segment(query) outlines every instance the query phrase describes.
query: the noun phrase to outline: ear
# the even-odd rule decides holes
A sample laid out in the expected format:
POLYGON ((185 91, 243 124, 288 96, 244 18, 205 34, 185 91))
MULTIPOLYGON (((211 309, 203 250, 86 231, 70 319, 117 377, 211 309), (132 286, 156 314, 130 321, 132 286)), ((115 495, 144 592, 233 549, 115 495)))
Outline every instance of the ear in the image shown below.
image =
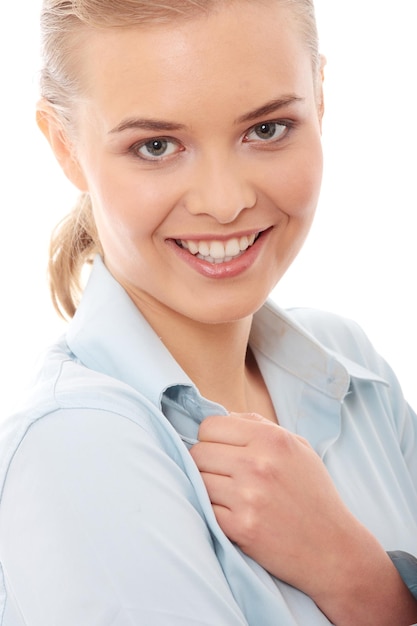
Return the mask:
POLYGON ((81 191, 88 191, 87 184, 80 164, 76 156, 74 146, 68 135, 68 133, 53 107, 45 100, 43 99, 38 102, 36 112, 36 120, 40 129, 48 141, 57 160, 68 179, 81 191))
POLYGON ((327 61, 325 55, 320 55, 320 62, 317 80, 317 87, 316 85, 317 93, 317 106, 319 118, 320 125, 320 129, 322 129, 322 123, 325 109, 324 100, 323 85, 325 76, 324 73, 324 69, 326 65, 327 61))

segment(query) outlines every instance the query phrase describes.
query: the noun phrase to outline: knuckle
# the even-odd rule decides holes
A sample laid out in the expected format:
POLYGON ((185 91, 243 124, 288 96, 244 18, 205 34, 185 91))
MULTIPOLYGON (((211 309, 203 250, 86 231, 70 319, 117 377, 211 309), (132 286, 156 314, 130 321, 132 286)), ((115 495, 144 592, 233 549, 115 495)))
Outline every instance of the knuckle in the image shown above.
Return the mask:
POLYGON ((239 517, 239 523, 237 529, 237 543, 241 546, 249 546, 254 543, 259 536, 260 528, 260 522, 259 509, 252 505, 247 507, 246 507, 239 517))
POLYGON ((311 444, 306 438, 301 436, 297 436, 297 439, 306 447, 312 450, 314 450, 311 444))
POLYGON ((277 470, 278 458, 276 454, 270 454, 268 450, 264 450, 261 454, 253 454, 242 459, 243 465, 242 470, 256 482, 260 481, 262 482, 270 478, 275 475, 277 470))
POLYGON ((270 445, 275 451, 276 453, 283 454, 292 453, 299 444, 301 439, 298 436, 283 428, 278 428, 271 432, 268 441, 270 445))

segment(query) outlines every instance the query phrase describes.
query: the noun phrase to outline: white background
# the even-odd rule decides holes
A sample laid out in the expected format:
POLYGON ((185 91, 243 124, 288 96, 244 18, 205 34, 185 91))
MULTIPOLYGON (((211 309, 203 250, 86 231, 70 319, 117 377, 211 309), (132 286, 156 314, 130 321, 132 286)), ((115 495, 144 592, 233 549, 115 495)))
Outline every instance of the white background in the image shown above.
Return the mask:
MULTIPOLYGON (((415 242, 417 201, 417 0, 316 0, 322 49, 328 60, 326 75, 326 112, 324 128, 325 176, 317 218, 309 239, 298 259, 272 295, 282 306, 311 306, 332 311, 356 319, 397 372, 409 401, 417 408, 416 364, 413 357, 417 349, 416 296, 417 246, 415 242)), ((1 322, 0 327, 2 416, 10 411, 23 393, 38 355, 64 328, 50 305, 45 275, 49 234, 53 226, 72 206, 76 193, 63 178, 34 122, 34 108, 37 92, 38 42, 37 22, 40 0, 5 2, 0 25, 1 100, 1 185, 2 197, 0 217, 1 322)))

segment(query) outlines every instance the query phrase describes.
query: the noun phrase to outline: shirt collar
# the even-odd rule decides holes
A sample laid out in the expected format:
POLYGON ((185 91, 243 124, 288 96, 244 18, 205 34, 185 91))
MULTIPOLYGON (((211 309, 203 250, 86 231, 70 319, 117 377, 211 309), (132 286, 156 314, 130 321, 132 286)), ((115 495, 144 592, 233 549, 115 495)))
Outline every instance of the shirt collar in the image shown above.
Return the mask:
MULTIPOLYGON (((96 257, 92 271, 81 302, 67 332, 67 343, 74 355, 89 368, 120 380, 141 392, 159 409, 164 391, 176 385, 195 386, 172 356, 121 286, 108 271, 100 257, 96 257)), ((348 390, 351 377, 385 383, 379 376, 340 354, 326 348, 301 326, 286 312, 269 302, 255 315, 250 340, 255 353, 271 361, 294 376, 329 396, 342 401, 348 390)))
POLYGON ((336 350, 327 348, 297 322, 292 314, 281 309, 269 300, 254 317, 250 341, 253 349, 295 377, 328 396, 341 401, 349 390, 351 378, 376 382, 388 385, 386 381, 374 372, 345 356, 336 350))
POLYGON ((161 340, 138 310, 126 292, 106 268, 101 258, 97 256, 80 304, 67 332, 67 342, 70 349, 79 360, 89 368, 120 380, 141 392, 156 406, 160 408, 163 391, 173 385, 192 385, 193 383, 173 358, 161 340))

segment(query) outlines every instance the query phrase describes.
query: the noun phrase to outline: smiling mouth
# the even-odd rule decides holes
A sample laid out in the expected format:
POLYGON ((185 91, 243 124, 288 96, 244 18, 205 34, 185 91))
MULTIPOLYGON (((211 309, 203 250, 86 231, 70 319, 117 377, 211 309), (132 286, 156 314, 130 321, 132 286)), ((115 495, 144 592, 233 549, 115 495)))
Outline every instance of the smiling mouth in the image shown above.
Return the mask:
POLYGON ((198 241, 194 240, 175 240, 176 244, 180 247, 186 250, 195 257, 210 263, 215 264, 225 263, 238 258, 257 241, 261 233, 258 233, 231 239, 225 241, 213 240, 202 240, 198 241))

